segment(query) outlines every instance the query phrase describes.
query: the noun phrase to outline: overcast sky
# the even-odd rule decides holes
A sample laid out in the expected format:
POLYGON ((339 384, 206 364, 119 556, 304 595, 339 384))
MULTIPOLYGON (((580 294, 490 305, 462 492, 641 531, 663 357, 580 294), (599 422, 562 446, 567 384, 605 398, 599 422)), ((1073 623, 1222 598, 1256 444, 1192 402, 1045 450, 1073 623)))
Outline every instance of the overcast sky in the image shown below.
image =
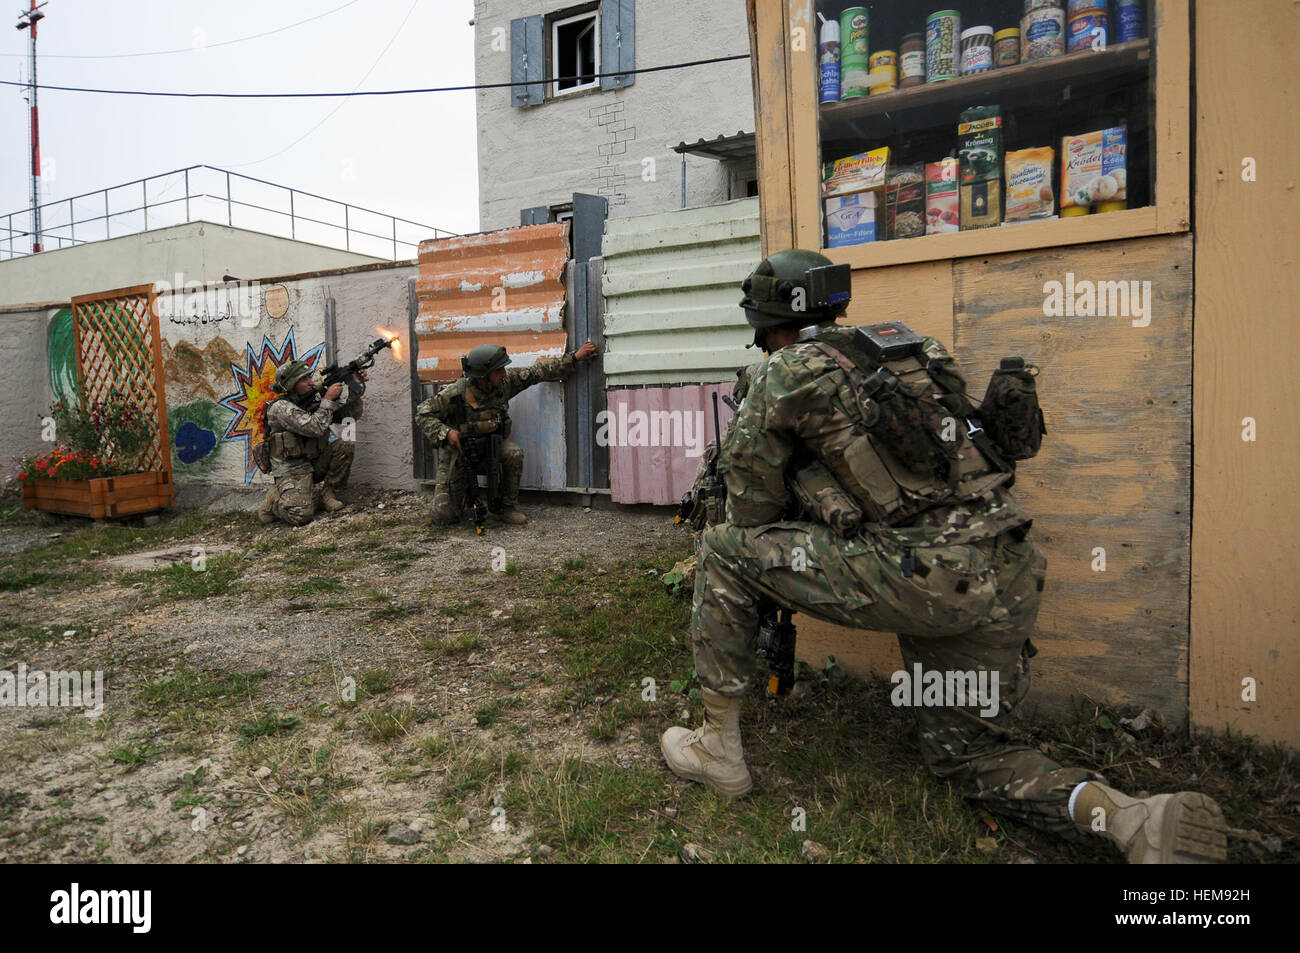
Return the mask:
MULTIPOLYGON (((472 232, 478 228, 475 122, 473 92, 310 100, 181 100, 41 90, 39 99, 46 202, 197 164, 216 166, 456 232, 472 232)), ((38 28, 38 81, 50 85, 199 92, 321 92, 473 84, 473 0, 131 0, 49 0, 38 28), (318 19, 268 36, 218 46, 333 11, 318 19), (167 55, 121 56, 180 49, 167 55)), ((0 85, 0 214, 29 207, 29 112, 22 89, 0 85)), ((28 32, 15 29, 20 1, 9 5, 7 25, 0 24, 0 80, 27 79, 28 32)), ((286 199, 247 187, 244 200, 285 208, 286 199)), ((114 210, 140 205, 138 187, 111 195, 114 210)), ((149 201, 182 193, 179 181, 163 181, 150 188, 149 201)), ((102 198, 77 203, 77 216, 103 214, 102 198)), ((65 210, 46 212, 46 226, 67 220, 65 210)), ((224 184, 213 177, 203 186, 224 193, 224 184)), ((114 231, 137 230, 124 215, 114 231)), ((182 216, 179 205, 150 216, 182 216)))

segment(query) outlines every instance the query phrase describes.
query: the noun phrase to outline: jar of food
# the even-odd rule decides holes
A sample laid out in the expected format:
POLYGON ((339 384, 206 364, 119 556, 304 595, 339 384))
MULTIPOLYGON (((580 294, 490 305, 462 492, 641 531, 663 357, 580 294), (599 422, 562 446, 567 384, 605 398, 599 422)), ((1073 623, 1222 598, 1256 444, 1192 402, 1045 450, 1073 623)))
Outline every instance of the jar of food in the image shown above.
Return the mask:
POLYGON ((997 31, 994 35, 993 56, 995 68, 1000 68, 1017 65, 1020 61, 1020 49, 1021 31, 1019 26, 997 31))
POLYGON ((1071 217, 1086 215, 1091 212, 1091 206, 1085 205, 1075 205, 1064 207, 1060 209, 1060 218, 1071 217))
POLYGON ((993 51, 992 47, 994 34, 993 26, 976 26, 964 30, 961 35, 961 75, 968 75, 993 69, 993 51))
POLYGON ((1118 211, 1127 209, 1127 201, 1122 199, 1117 200, 1113 200, 1098 202, 1095 207, 1096 213, 1102 213, 1118 211))
POLYGON ((900 89, 921 85, 925 82, 926 48, 924 36, 920 33, 911 33, 902 38, 899 53, 900 89))

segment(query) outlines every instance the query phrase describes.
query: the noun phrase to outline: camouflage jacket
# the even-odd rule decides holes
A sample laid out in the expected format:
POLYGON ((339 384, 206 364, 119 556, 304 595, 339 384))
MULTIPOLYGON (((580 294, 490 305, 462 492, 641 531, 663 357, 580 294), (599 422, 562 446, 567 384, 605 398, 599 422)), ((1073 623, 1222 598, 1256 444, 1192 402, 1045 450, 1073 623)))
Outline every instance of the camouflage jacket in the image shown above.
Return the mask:
POLYGON ((353 392, 345 402, 322 399, 314 412, 301 407, 286 396, 272 402, 266 412, 267 436, 270 446, 274 470, 284 473, 307 472, 329 443, 331 425, 349 418, 359 419, 363 411, 362 393, 353 392))
MULTIPOLYGON (((775 353, 761 365, 725 443, 719 469, 728 488, 728 521, 741 527, 778 523, 791 509, 792 495, 787 481, 795 469, 815 460, 825 465, 851 497, 863 502, 871 532, 886 532, 919 542, 965 542, 990 536, 1026 522, 1006 492, 998 488, 979 500, 950 503, 918 515, 909 526, 890 528, 879 525, 868 494, 854 478, 844 452, 866 433, 856 389, 845 369, 815 340, 798 342, 775 353)), ((925 347, 932 357, 948 356, 938 341, 927 339, 925 347)))
POLYGON ((559 357, 542 359, 527 368, 507 369, 506 378, 499 387, 493 387, 484 380, 478 381, 462 377, 442 388, 437 394, 421 403, 416 409, 416 422, 433 446, 444 446, 449 431, 462 429, 468 415, 478 420, 479 433, 500 432, 505 438, 510 432, 509 401, 520 392, 538 383, 549 381, 565 381, 572 375, 577 362, 571 353, 559 357))

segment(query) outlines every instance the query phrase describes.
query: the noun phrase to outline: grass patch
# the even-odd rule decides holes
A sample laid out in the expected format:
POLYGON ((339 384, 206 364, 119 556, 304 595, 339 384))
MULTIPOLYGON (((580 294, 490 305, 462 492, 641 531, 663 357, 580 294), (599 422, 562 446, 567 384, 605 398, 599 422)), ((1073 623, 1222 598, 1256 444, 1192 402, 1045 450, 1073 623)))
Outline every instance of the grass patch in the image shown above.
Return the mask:
POLYGON ((410 729, 417 719, 417 712, 412 706, 405 704, 389 704, 365 714, 362 719, 367 728, 367 733, 371 740, 387 743, 403 735, 409 734, 410 729))
POLYGON ((520 704, 519 696, 505 696, 496 699, 480 707, 476 712, 475 718, 477 726, 481 728, 487 728, 501 722, 506 711, 516 707, 520 704))
POLYGON ((430 636, 423 638, 420 644, 421 648, 431 653, 435 657, 465 655, 482 647, 484 643, 480 636, 466 633, 449 638, 430 636))
POLYGON ((190 705, 247 700, 251 699, 257 685, 270 674, 266 671, 238 672, 223 670, 209 671, 179 670, 172 675, 147 685, 142 689, 142 698, 148 708, 172 708, 190 705))
POLYGON ((394 687, 395 681, 394 673, 387 668, 381 667, 368 670, 363 673, 358 681, 358 687, 362 695, 371 697, 388 692, 394 687))
POLYGON ((110 753, 111 759, 116 763, 126 765, 128 770, 134 770, 155 759, 159 754, 158 750, 151 741, 136 742, 115 748, 110 753))
POLYGON ((273 712, 268 712, 258 719, 240 726, 238 732, 242 738, 248 739, 277 734, 291 730, 301 724, 301 719, 296 716, 288 716, 273 712))

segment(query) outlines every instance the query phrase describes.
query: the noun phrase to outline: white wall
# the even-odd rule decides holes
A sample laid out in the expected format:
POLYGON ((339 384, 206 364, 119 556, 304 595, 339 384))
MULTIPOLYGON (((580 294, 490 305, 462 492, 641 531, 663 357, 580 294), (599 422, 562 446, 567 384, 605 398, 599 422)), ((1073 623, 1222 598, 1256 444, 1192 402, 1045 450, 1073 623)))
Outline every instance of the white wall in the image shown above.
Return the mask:
MULTIPOLYGON (((636 76, 634 85, 620 90, 575 93, 531 107, 511 107, 508 87, 477 92, 480 230, 518 225, 522 208, 567 203, 575 191, 607 196, 610 218, 681 208, 681 157, 670 149, 676 144, 755 130, 749 61, 739 61, 636 76), (643 180, 646 159, 654 159, 654 181, 643 180)), ((642 0, 636 6, 635 55, 637 69, 749 52, 744 0, 642 0)), ((518 17, 550 13, 574 5, 566 0, 475 0, 476 79, 480 83, 510 82, 509 21, 518 17), (492 50, 494 30, 504 29, 506 51, 492 50)), ((687 156, 687 206, 715 204, 727 199, 727 174, 721 162, 687 156)))
POLYGON ((67 301, 75 296, 160 281, 173 281, 176 273, 184 274, 184 281, 219 281, 225 273, 247 279, 270 275, 284 275, 352 266, 384 260, 374 257, 247 230, 204 222, 189 223, 73 246, 0 262, 0 307, 35 302, 67 301))
POLYGON ((0 367, 5 368, 5 382, 0 388, 0 468, 5 476, 12 476, 16 471, 10 459, 51 449, 50 445, 41 443, 41 417, 49 407, 48 372, 46 354, 46 329, 48 320, 58 309, 48 308, 31 311, 0 311, 0 367))

